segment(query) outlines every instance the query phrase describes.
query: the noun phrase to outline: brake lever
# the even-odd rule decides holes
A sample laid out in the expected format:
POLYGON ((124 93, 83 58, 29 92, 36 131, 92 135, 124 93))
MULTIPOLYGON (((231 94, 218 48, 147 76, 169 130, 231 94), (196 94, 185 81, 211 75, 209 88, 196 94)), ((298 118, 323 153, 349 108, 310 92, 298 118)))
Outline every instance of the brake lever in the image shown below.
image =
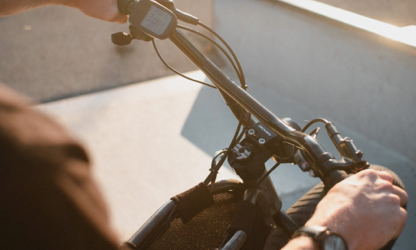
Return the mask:
POLYGON ((333 143, 336 147, 343 160, 347 162, 351 160, 354 164, 354 169, 356 172, 364 169, 369 167, 370 165, 363 157, 363 152, 357 148, 351 139, 347 137, 343 138, 342 137, 336 127, 330 122, 325 125, 327 132, 333 143))

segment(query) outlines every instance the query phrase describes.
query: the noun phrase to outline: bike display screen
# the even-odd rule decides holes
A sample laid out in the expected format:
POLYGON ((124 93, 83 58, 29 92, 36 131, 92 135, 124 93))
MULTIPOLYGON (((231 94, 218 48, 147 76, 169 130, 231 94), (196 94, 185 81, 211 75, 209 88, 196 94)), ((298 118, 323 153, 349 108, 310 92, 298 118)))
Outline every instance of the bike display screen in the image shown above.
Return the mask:
POLYGON ((158 35, 162 35, 165 31, 171 22, 172 20, 172 16, 165 12, 153 6, 151 6, 146 16, 142 22, 141 21, 141 26, 142 26, 147 29, 158 35))
POLYGON ((159 39, 166 39, 173 31, 176 27, 177 23, 177 18, 175 14, 171 11, 165 7, 156 2, 152 1, 139 1, 137 2, 133 2, 130 6, 131 12, 129 18, 130 23, 144 33, 151 37, 159 39))

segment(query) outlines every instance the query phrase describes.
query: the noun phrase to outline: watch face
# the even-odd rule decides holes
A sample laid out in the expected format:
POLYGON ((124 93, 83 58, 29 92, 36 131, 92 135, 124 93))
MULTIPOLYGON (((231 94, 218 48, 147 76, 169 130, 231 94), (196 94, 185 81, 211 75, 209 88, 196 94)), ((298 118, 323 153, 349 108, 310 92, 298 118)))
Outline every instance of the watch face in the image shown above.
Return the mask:
POLYGON ((339 236, 335 234, 331 234, 327 236, 326 235, 324 242, 323 241, 324 250, 347 250, 347 248, 342 238, 339 236))

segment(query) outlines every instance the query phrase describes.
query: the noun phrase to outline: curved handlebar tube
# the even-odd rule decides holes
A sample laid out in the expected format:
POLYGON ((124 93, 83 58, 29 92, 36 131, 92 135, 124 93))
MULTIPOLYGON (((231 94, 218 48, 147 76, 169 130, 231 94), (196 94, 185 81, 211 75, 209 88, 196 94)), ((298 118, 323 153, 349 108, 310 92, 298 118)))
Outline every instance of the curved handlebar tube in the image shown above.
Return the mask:
MULTIPOLYGON (((195 25, 199 23, 197 18, 185 13, 181 12, 174 7, 172 0, 146 0, 117 0, 121 14, 128 14, 133 12, 129 20, 134 24, 130 26, 130 34, 115 34, 114 39, 122 45, 130 43, 131 39, 141 39, 149 42, 154 37, 163 39, 168 38, 210 79, 217 88, 234 115, 245 128, 256 126, 257 122, 251 115, 258 119, 260 123, 268 128, 273 135, 268 145, 262 149, 269 150, 267 157, 262 157, 267 161, 274 153, 273 143, 279 147, 283 145, 290 145, 295 150, 299 150, 307 154, 313 163, 311 167, 315 175, 323 181, 327 190, 347 177, 347 173, 352 173, 369 165, 362 157, 362 152, 357 149, 350 139, 341 137, 336 128, 330 123, 325 124, 328 134, 342 157, 342 161, 338 161, 320 145, 315 138, 301 131, 289 121, 281 120, 242 88, 230 79, 213 63, 200 52, 176 26, 176 18, 195 25), (145 30, 134 27, 141 24, 144 11, 140 8, 139 4, 162 4, 161 10, 167 9, 174 20, 168 26, 161 37, 150 34, 145 30)), ((252 178, 243 178, 244 184, 234 181, 225 181, 215 184, 211 190, 213 194, 229 190, 236 192, 246 191, 244 198, 256 205, 265 217, 270 217, 287 235, 291 235, 298 227, 295 222, 281 210, 281 201, 266 170, 262 160, 263 168, 259 168, 252 178), (253 189, 246 189, 250 185, 253 189), (263 175, 267 177, 263 181, 263 175)), ((135 245, 146 245, 153 233, 168 220, 172 220, 178 213, 177 207, 173 201, 169 201, 154 214, 135 234, 128 243, 135 245)), ((244 231, 237 231, 221 250, 241 249, 248 237, 244 231)), ((294 158, 290 157, 280 157, 279 163, 292 162, 294 158)), ((256 166, 261 163, 254 161, 256 166)), ((266 145, 264 138, 262 143, 266 145)))
POLYGON ((226 180, 222 180, 215 182, 215 183, 211 191, 211 192, 213 195, 221 193, 230 191, 231 190, 234 192, 244 192, 246 188, 246 185, 245 185, 238 180, 232 179, 224 179, 226 180))
MULTIPOLYGON (((170 225, 172 219, 177 218, 178 213, 178 209, 176 203, 172 200, 170 200, 157 210, 145 223, 141 228, 137 230, 135 234, 126 242, 127 245, 133 247, 133 248, 146 249, 153 244, 155 238, 159 233, 160 235, 165 232, 160 230, 162 225, 170 225)), ((246 185, 242 183, 238 180, 230 179, 215 182, 213 189, 213 193, 211 194, 216 194, 228 192, 233 193, 239 193, 243 194, 246 189, 246 185)), ((246 235, 241 244, 243 244, 247 236, 246 235)), ((240 236, 237 240, 237 242, 241 241, 240 236)), ((231 248, 234 249, 239 249, 237 248, 231 248)))
POLYGON ((232 238, 228 241, 226 245, 219 250, 237 250, 241 248, 244 244, 247 239, 247 235, 244 231, 240 230, 235 233, 232 238))
MULTIPOLYGON (((295 146, 305 151, 315 163, 312 167, 315 175, 321 178, 327 187, 331 187, 346 176, 345 172, 337 170, 353 166, 354 162, 338 162, 331 154, 327 153, 315 139, 305 133, 299 132, 282 121, 265 107, 231 80, 217 67, 197 49, 187 39, 177 28, 169 29, 170 34, 168 37, 176 46, 202 70, 218 89, 235 116, 240 120, 242 112, 244 112, 242 122, 244 126, 249 126, 252 119, 248 120, 249 116, 246 111, 253 115, 261 122, 282 138, 282 141, 295 146)), ((139 1, 125 0, 118 1, 120 11, 125 14, 130 13, 134 10, 140 12, 137 8, 140 3, 139 1)), ((174 8, 170 0, 162 1, 165 5, 167 4, 170 8, 174 8)))
POLYGON ((226 100, 227 103, 234 114, 238 119, 242 109, 246 110, 257 118, 261 122, 282 138, 285 142, 293 145, 306 151, 316 164, 314 170, 316 175, 320 177, 327 186, 331 187, 346 177, 345 171, 336 170, 339 165, 344 165, 346 164, 337 162, 333 156, 325 151, 321 145, 311 136, 297 131, 285 123, 265 107, 249 94, 231 80, 217 67, 197 49, 193 45, 177 28, 169 37, 172 42, 205 73, 210 80, 214 83, 226 100))
POLYGON ((166 222, 166 221, 172 213, 175 213, 176 208, 177 208, 175 203, 173 202, 175 201, 170 200, 152 215, 146 222, 128 241, 130 243, 136 246, 140 246, 147 242, 148 241, 150 237, 152 237, 156 229, 162 224, 166 222))
POLYGON ((130 14, 130 10, 128 9, 129 5, 135 0, 119 0, 117 1, 119 12, 124 15, 128 15, 130 14))

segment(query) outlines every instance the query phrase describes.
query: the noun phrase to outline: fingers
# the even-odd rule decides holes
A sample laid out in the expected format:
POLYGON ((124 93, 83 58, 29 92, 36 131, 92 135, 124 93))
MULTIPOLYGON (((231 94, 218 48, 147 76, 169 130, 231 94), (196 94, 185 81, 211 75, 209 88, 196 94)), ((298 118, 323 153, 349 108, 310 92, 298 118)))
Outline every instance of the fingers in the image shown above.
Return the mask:
POLYGON ((397 196, 400 200, 400 206, 403 206, 402 207, 406 204, 408 200, 408 196, 406 192, 407 191, 405 191, 399 187, 393 185, 393 176, 389 173, 385 171, 377 171, 369 169, 367 170, 361 171, 359 174, 364 177, 366 177, 375 182, 379 179, 383 180, 384 184, 385 184, 383 188, 385 192, 387 192, 397 196))
POLYGON ((118 20, 117 22, 123 24, 127 22, 128 18, 128 16, 126 16, 122 15, 118 20))
POLYGON ((106 21, 108 21, 120 23, 126 23, 128 19, 128 16, 124 15, 123 15, 120 13, 117 5, 113 5, 112 11, 113 15, 113 18, 109 20, 106 21))
POLYGON ((128 16, 119 14, 117 15, 111 20, 108 21, 119 23, 122 24, 127 22, 128 18, 128 16))
POLYGON ((407 203, 408 199, 408 197, 407 192, 400 188, 396 186, 393 186, 392 193, 392 194, 397 195, 400 199, 400 206, 402 207, 407 203))
POLYGON ((385 171, 376 171, 377 175, 378 173, 379 178, 383 179, 384 180, 390 182, 388 183, 393 183, 393 176, 389 173, 385 171))
POLYGON ((90 0, 88 1, 83 1, 71 2, 71 5, 67 5, 69 6, 77 8, 87 15, 94 18, 100 19, 106 21, 120 23, 127 23, 128 16, 121 14, 118 9, 117 1, 113 0, 90 0))
POLYGON ((406 222, 407 215, 407 211, 403 208, 400 208, 400 214, 398 216, 399 223, 397 224, 399 225, 397 231, 396 229, 396 234, 393 239, 397 239, 400 235, 403 229, 406 222))
MULTIPOLYGON (((408 200, 408 196, 406 192, 402 189, 401 188, 394 185, 392 185, 392 189, 390 190, 392 194, 397 195, 400 199, 400 204, 402 207, 406 204, 408 200)), ((389 173, 385 171, 377 171, 378 176, 379 174, 380 179, 384 180, 390 183, 391 185, 393 182, 393 176, 389 173)))

